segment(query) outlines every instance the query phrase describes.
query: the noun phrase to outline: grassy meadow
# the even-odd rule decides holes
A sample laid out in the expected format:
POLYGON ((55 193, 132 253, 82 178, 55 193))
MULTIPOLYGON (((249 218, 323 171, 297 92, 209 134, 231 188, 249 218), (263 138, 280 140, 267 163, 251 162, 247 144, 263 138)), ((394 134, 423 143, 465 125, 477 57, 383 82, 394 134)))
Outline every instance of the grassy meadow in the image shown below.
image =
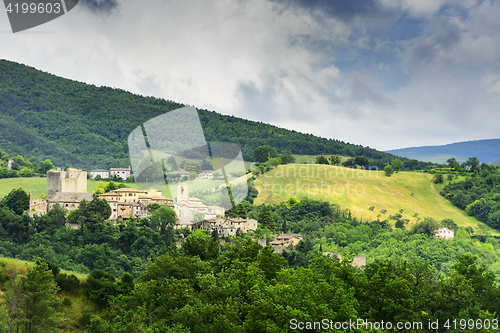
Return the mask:
POLYGON ((447 200, 441 196, 431 182, 433 175, 420 172, 400 172, 386 178, 383 171, 372 171, 325 165, 306 165, 290 164, 280 166, 256 179, 255 185, 259 193, 254 204, 280 203, 292 196, 299 198, 306 197, 313 199, 325 200, 339 205, 343 208, 348 208, 356 217, 365 220, 388 219, 390 215, 401 213, 403 217, 410 220, 410 225, 425 217, 432 217, 438 220, 448 218, 452 219, 460 226, 466 227, 470 226, 477 230, 484 227, 491 235, 500 235, 500 232, 489 227, 455 207, 447 200))

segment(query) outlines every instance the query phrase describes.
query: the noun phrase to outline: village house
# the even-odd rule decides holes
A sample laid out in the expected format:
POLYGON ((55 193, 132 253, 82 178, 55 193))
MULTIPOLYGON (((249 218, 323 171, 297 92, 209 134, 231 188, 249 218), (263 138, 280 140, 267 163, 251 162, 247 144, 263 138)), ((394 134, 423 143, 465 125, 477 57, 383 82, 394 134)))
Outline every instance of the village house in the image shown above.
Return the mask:
POLYGON ((257 220, 252 219, 232 218, 228 218, 216 217, 214 218, 207 219, 193 225, 193 229, 201 229, 206 230, 210 233, 216 229, 220 237, 234 236, 239 231, 244 233, 257 230, 257 220))
POLYGON ((91 171, 90 170, 90 174, 93 179, 94 179, 98 176, 99 176, 104 179, 106 179, 110 177, 110 173, 108 170, 100 169, 96 169, 91 171))
POLYGON ((115 175, 122 178, 124 180, 126 180, 131 174, 131 170, 130 166, 127 168, 110 168, 109 174, 111 176, 115 175))
POLYGON ((285 249, 291 249, 299 243, 302 239, 302 235, 298 234, 285 234, 283 233, 279 235, 271 242, 270 241, 271 247, 272 245, 275 251, 276 252, 280 253, 285 249))
POLYGON ((271 245, 276 246, 287 247, 296 246, 302 239, 302 235, 298 234, 285 234, 283 233, 279 235, 271 242, 271 245))
POLYGON ((435 235, 440 238, 449 239, 455 238, 454 237, 454 231, 447 228, 443 228, 436 230, 436 231, 435 235))
POLYGON ((213 171, 205 170, 204 171, 198 174, 196 178, 199 179, 212 179, 214 178, 213 171))

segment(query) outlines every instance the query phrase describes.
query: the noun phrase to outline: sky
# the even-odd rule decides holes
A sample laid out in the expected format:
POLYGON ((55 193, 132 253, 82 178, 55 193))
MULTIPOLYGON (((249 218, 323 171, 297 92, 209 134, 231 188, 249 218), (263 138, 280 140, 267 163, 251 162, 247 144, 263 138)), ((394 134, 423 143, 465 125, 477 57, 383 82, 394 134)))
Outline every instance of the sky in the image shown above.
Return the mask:
POLYGON ((164 0, 148 1, 118 0, 81 0, 75 8, 57 19, 23 32, 12 33, 6 12, 0 7, 0 58, 22 63, 59 76, 95 85, 115 87, 146 96, 155 96, 209 110, 382 150, 500 137, 500 19, 500 1, 452 0, 164 0))

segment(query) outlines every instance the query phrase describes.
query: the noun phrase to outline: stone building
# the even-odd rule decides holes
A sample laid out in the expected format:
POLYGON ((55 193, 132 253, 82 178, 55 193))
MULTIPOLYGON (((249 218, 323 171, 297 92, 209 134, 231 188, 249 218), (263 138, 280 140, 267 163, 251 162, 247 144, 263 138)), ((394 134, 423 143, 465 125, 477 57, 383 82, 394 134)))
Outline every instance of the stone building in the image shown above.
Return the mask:
POLYGON ((237 235, 236 234, 238 230, 244 233, 257 230, 257 220, 251 219, 233 218, 229 218, 215 217, 213 218, 207 219, 193 225, 193 229, 200 229, 207 230, 210 234, 213 230, 217 229, 219 236, 224 237, 237 235))
POLYGON ((46 186, 47 197, 44 199, 32 199, 30 193, 30 207, 29 214, 32 215, 36 214, 41 215, 46 214, 54 205, 59 204, 64 209, 68 211, 78 209, 80 202, 83 200, 91 201, 93 198, 92 194, 87 192, 87 172, 71 168, 64 170, 59 168, 47 171, 46 186))
POLYGON ((173 200, 162 195, 162 192, 155 189, 143 190, 138 190, 130 188, 121 188, 100 195, 98 197, 107 201, 111 208, 112 213, 109 219, 126 218, 134 217, 135 218, 148 216, 147 206, 152 203, 157 203, 161 205, 166 205, 173 208, 173 200))
POLYGON ((285 234, 283 233, 279 235, 271 242, 271 245, 275 246, 288 247, 296 246, 302 239, 302 235, 298 234, 285 234))
POLYGON ((177 199, 174 205, 174 209, 178 218, 178 224, 175 228, 182 228, 187 227, 192 228, 193 223, 197 217, 197 212, 199 215, 199 221, 219 217, 223 217, 225 213, 225 209, 223 207, 215 206, 208 206, 203 203, 201 199, 193 197, 189 197, 188 186, 186 183, 178 183, 177 190, 177 199))
POLYGON ((66 169, 68 170, 51 170, 47 171, 47 194, 48 198, 49 198, 56 193, 87 193, 87 172, 71 168, 66 169))

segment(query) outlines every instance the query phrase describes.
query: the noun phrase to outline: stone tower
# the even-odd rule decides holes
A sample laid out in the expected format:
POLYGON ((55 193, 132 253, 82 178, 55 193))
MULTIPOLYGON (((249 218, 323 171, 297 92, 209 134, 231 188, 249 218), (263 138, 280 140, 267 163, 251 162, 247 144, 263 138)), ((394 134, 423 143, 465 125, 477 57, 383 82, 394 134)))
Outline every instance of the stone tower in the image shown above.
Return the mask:
POLYGON ((178 183, 177 194, 177 202, 185 201, 189 198, 188 189, 188 184, 186 183, 178 183))
POLYGON ((47 193, 49 197, 53 196, 57 193, 87 193, 87 172, 70 168, 66 171, 58 170, 49 170, 47 173, 47 193))

